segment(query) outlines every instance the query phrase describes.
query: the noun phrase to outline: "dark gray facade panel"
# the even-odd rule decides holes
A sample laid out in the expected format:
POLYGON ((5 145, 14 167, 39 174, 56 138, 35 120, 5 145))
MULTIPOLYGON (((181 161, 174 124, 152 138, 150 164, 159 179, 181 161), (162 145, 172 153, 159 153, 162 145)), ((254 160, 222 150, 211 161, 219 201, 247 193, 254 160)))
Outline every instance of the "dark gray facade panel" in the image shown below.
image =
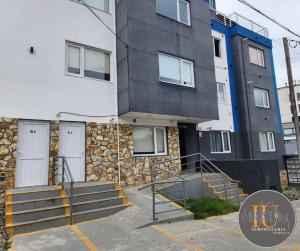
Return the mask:
POLYGON ((236 36, 232 38, 232 44, 234 55, 234 68, 236 83, 238 102, 238 110, 240 119, 241 135, 241 142, 243 149, 243 159, 276 159, 279 161, 279 165, 282 166, 282 156, 285 152, 282 132, 281 131, 276 110, 276 103, 275 93, 272 76, 272 67, 270 59, 270 49, 250 40, 247 40, 240 36, 236 36), (274 133, 276 145, 276 152, 272 153, 264 153, 260 151, 259 131, 270 131, 274 133), (256 107, 254 99, 254 88, 260 88, 269 91, 270 109, 256 107), (266 67, 261 67, 250 63, 249 46, 252 46, 260 49, 264 51, 266 67))
POLYGON ((219 168, 233 179, 241 181, 241 186, 244 190, 245 193, 250 194, 260 190, 272 189, 281 192, 281 187, 279 171, 278 164, 277 160, 239 160, 235 161, 213 161, 213 163, 219 167, 219 168))
POLYGON ((156 13, 156 0, 121 0, 117 2, 117 29, 118 35, 125 39, 129 46, 126 50, 127 61, 129 65, 128 69, 123 69, 127 65, 121 62, 124 58, 124 48, 120 48, 121 42, 117 44, 117 52, 121 54, 117 56, 118 66, 118 84, 119 114, 121 115, 127 112, 122 106, 124 104, 129 104, 129 112, 152 113, 156 114, 209 119, 218 119, 217 95, 214 64, 213 49, 208 5, 202 1, 191 1, 191 26, 185 25, 156 13), (169 54, 193 61, 194 67, 195 88, 192 88, 160 82, 159 79, 159 69, 158 52, 169 54), (126 87, 128 90, 129 96, 124 95, 126 87), (125 71, 129 71, 126 77, 125 71), (127 77, 127 81, 123 78, 127 77))

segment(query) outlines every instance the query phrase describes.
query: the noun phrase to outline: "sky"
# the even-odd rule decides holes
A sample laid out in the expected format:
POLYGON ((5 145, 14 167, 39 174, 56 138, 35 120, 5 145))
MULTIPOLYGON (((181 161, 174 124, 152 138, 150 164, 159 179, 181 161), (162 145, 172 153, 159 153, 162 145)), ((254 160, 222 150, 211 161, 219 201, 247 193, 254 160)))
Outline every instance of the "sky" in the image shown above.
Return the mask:
MULTIPOLYGON (((263 26, 268 28, 269 32, 269 36, 273 41, 273 50, 277 83, 278 87, 284 86, 287 81, 287 75, 284 52, 282 39, 285 35, 288 39, 300 40, 299 38, 278 26, 248 7, 244 5, 237 0, 216 0, 217 10, 227 15, 236 12, 246 17, 263 26)), ((300 34, 300 21, 299 16, 300 4, 300 0, 247 0, 247 2, 253 5, 258 9, 275 19, 295 32, 295 33, 300 34)), ((300 81, 300 44, 296 49, 290 48, 294 80, 300 81)))

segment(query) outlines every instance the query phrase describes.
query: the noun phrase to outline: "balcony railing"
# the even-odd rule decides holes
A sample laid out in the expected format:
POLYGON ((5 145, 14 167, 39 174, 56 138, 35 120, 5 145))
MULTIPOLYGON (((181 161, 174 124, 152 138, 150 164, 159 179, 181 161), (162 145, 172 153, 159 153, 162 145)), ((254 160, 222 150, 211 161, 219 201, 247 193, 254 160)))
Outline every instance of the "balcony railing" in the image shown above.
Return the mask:
POLYGON ((228 16, 228 15, 222 13, 217 11, 217 10, 211 8, 210 11, 210 18, 225 25, 226 26, 230 27, 234 25, 235 24, 237 24, 250 30, 256 33, 268 38, 269 36, 268 29, 249 19, 235 12, 228 16))

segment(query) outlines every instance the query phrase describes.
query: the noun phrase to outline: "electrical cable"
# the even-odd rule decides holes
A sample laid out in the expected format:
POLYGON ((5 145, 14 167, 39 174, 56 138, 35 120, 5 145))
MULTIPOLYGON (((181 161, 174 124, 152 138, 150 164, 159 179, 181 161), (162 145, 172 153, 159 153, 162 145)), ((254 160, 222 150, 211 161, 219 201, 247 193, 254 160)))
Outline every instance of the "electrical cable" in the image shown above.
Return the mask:
POLYGON ((56 117, 59 117, 57 118, 61 117, 62 114, 77 116, 82 117, 97 118, 103 118, 116 117, 119 115, 102 115, 104 116, 98 115, 89 115, 77 113, 67 112, 60 112, 56 114, 56 117))
POLYGON ((85 1, 86 0, 79 0, 96 18, 115 36, 115 37, 121 41, 126 48, 127 48, 130 46, 119 36, 104 22, 95 12, 85 1))
POLYGON ((273 18, 269 16, 261 11, 244 0, 238 0, 238 1, 254 10, 255 11, 262 15, 274 23, 278 25, 282 28, 294 35, 300 38, 300 35, 290 29, 277 21, 273 18))

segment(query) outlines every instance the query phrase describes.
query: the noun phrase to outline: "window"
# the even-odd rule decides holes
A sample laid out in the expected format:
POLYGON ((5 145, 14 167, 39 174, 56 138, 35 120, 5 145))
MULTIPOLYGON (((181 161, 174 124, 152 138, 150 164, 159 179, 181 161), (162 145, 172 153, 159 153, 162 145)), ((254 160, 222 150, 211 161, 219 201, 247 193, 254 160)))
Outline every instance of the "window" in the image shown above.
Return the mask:
POLYGON ((231 152, 230 133, 225 131, 216 131, 214 132, 210 132, 210 140, 211 152, 214 153, 229 153, 231 152))
POLYGON ((300 93, 297 93, 297 101, 300 101, 300 93))
POLYGON ((214 38, 214 45, 215 57, 221 58, 221 40, 214 38))
POLYGON ((265 67, 265 63, 264 52, 263 50, 250 46, 249 45, 250 62, 253 64, 263 67, 265 67))
POLYGON ((190 25, 190 2, 185 0, 156 0, 156 9, 157 13, 178 21, 187 25, 190 25))
POLYGON ((166 129, 162 127, 146 127, 136 126, 138 127, 134 127, 133 132, 134 150, 134 154, 137 155, 163 155, 167 154, 167 146, 166 133, 166 129))
POLYGON ((274 134, 273 132, 259 132, 259 137, 261 152, 273 152, 275 151, 275 147, 274 134))
POLYGON ((97 9, 107 12, 109 12, 109 0, 85 0, 86 4, 97 9))
POLYGON ((80 45, 67 44, 67 58, 66 62, 67 66, 66 69, 67 73, 90 78, 99 79, 107 81, 111 81, 110 70, 110 53, 104 52, 100 50, 87 47, 80 45))
POLYGON ((284 135, 291 135, 295 134, 295 129, 293 128, 287 128, 285 129, 284 130, 284 135))
POLYGON ((255 88, 254 87, 254 92, 255 106, 263 108, 270 108, 269 95, 268 91, 263 89, 255 88))
POLYGON ((226 104, 226 88, 225 84, 217 83, 218 97, 218 103, 222 104, 226 104))
POLYGON ((169 56, 165 54, 159 54, 159 65, 160 81, 175 84, 187 86, 192 87, 194 87, 194 69, 193 62, 183 59, 171 56, 169 56))

